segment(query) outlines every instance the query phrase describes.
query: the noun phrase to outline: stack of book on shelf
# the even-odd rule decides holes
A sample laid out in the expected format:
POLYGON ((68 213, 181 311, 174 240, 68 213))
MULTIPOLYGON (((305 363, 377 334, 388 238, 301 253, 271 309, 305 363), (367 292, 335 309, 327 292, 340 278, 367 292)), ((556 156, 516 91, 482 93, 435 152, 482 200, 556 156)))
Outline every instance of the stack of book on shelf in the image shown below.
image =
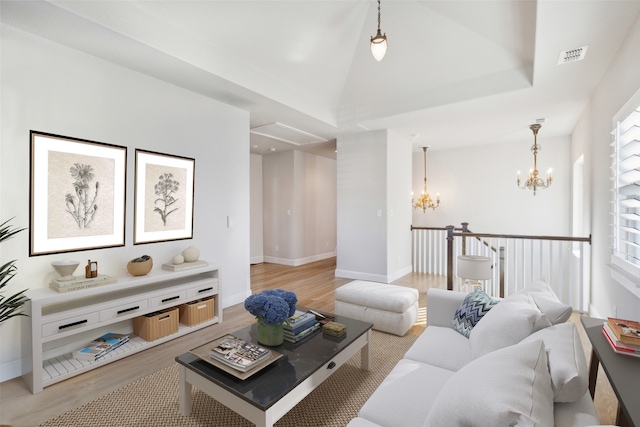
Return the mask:
POLYGON ((95 361, 103 357, 107 354, 129 341, 129 336, 125 334, 108 333, 98 338, 97 338, 81 349, 74 351, 73 355, 74 359, 95 361))
POLYGON ((603 332, 614 352, 631 356, 640 357, 640 322, 623 319, 613 318, 608 318, 607 322, 603 326, 603 332))
POLYGON ((81 277, 77 277, 71 280, 59 280, 57 279, 50 282, 50 288, 60 293, 62 293, 91 288, 105 285, 117 283, 116 279, 107 275, 98 275, 97 277, 89 278, 81 277))
POLYGON ((320 324, 319 324, 315 314, 296 310, 295 314, 286 320, 288 321, 283 325, 284 333, 284 340, 292 343, 296 343, 301 341, 320 329, 320 324))
POLYGON ((241 372, 246 372, 257 366, 262 362, 269 359, 271 355, 270 350, 246 341, 232 335, 227 335, 211 343, 213 346, 210 351, 210 357, 232 368, 241 372))

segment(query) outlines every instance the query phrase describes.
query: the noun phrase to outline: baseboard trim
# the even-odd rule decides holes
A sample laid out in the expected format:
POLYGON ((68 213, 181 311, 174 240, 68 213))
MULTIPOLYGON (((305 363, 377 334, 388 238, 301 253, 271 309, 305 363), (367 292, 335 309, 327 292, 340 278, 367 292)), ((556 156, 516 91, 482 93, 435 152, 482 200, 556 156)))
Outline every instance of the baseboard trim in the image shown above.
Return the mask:
POLYGON ((336 251, 331 252, 322 254, 315 255, 308 257, 296 259, 283 258, 267 256, 264 256, 264 262, 284 265, 291 266, 298 266, 334 257, 336 256, 336 251))
POLYGON ((392 274, 388 275, 380 275, 368 273, 350 271, 346 270, 338 269, 335 270, 335 277, 351 279, 358 280, 363 280, 376 282, 388 284, 412 272, 412 266, 410 265, 392 274))
POLYGON ((377 282, 382 283, 389 283, 388 276, 382 275, 377 275, 368 273, 356 272, 338 269, 335 269, 335 277, 342 278, 357 280, 361 280, 377 282))
POLYGON ((264 256, 262 255, 258 256, 252 257, 250 259, 250 264, 259 264, 264 262, 264 256))
POLYGON ((4 363, 0 364, 0 382, 2 382, 15 378, 22 376, 22 367, 21 360, 17 359, 18 360, 14 360, 4 363))

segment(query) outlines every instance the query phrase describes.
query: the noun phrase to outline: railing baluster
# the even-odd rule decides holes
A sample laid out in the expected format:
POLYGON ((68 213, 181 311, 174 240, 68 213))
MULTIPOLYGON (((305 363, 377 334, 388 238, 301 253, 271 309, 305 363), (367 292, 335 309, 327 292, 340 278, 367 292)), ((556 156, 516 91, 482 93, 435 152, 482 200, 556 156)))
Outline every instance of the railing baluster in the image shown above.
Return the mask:
POLYGON ((494 295, 506 296, 522 288, 539 277, 546 278, 551 286, 561 299, 576 309, 583 312, 588 309, 590 284, 584 282, 589 280, 585 265, 585 243, 591 243, 591 237, 583 238, 547 236, 505 235, 470 232, 464 223, 462 233, 450 226, 445 228, 429 227, 412 227, 412 249, 413 271, 432 274, 447 274, 447 289, 454 289, 455 269, 457 256, 463 254, 475 254, 491 257, 494 268, 491 279, 486 283, 486 291, 494 295))

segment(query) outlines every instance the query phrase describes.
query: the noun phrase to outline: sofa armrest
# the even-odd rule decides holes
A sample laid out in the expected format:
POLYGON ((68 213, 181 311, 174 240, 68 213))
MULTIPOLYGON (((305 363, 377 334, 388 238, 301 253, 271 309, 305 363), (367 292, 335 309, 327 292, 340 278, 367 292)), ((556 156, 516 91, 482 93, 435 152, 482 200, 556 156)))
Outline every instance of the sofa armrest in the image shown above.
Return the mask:
POLYGON ((427 326, 435 326, 452 327, 452 323, 456 310, 459 308, 467 294, 461 292, 444 290, 445 289, 431 288, 427 291, 426 301, 427 307, 427 326))

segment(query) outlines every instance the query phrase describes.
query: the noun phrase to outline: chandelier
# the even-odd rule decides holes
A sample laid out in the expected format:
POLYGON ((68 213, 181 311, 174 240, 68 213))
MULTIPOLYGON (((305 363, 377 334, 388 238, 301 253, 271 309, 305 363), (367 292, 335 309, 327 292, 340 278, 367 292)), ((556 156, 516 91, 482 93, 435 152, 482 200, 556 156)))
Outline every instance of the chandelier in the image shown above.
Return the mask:
POLYGON ((371 37, 370 46, 372 54, 377 61, 381 61, 384 57, 386 53, 387 49, 387 44, 386 33, 381 35, 380 24, 380 0, 378 0, 378 26, 377 33, 375 37, 371 37))
POLYGON ((537 143, 537 134, 542 125, 538 124, 533 124, 529 126, 534 135, 534 143, 531 149, 533 153, 534 161, 533 167, 530 171, 525 183, 521 187, 520 170, 517 174, 517 184, 519 188, 533 190, 533 194, 535 197, 537 189, 546 189, 552 184, 552 169, 548 169, 546 180, 544 180, 538 176, 537 163, 537 153, 541 148, 537 143))
POLYGON ((427 190, 426 162, 426 152, 428 147, 423 147, 424 159, 424 188, 422 193, 415 203, 414 201, 412 192, 412 205, 414 209, 422 208, 424 214, 428 208, 434 210, 438 207, 440 203, 440 199, 439 194, 437 194, 435 203, 428 193, 427 190))

